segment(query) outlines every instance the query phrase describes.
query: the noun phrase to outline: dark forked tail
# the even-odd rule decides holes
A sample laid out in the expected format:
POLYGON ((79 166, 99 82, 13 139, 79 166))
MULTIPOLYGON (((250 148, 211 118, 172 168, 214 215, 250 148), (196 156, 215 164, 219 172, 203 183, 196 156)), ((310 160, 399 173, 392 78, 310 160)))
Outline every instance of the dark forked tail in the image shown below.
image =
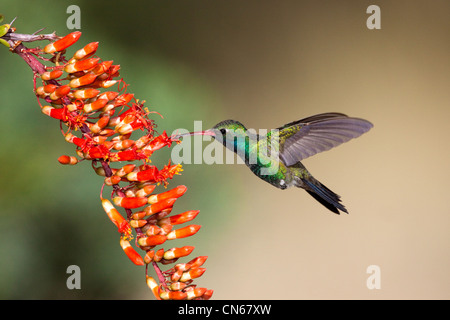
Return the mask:
POLYGON ((340 196, 335 193, 322 184, 317 180, 311 176, 301 180, 302 186, 307 192, 328 209, 337 214, 340 214, 339 210, 348 214, 347 209, 341 203, 340 196))

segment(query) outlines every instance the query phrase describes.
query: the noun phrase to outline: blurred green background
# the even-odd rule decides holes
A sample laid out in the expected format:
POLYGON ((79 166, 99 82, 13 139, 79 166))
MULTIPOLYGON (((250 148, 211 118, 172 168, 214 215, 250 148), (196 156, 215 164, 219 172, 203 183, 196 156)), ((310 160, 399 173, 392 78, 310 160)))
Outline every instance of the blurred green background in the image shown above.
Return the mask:
MULTIPOLYGON (((188 193, 176 203, 176 213, 196 208, 202 211, 195 221, 203 226, 196 236, 174 242, 173 246, 196 245, 192 256, 208 255, 207 271, 196 283, 215 290, 215 299, 450 299, 450 238, 449 234, 450 204, 447 199, 450 188, 449 152, 450 84, 449 1, 431 1, 213 1, 1 1, 0 10, 7 22, 18 16, 14 24, 18 33, 31 33, 43 27, 60 35, 68 34, 66 8, 73 3, 81 7, 81 37, 76 47, 99 40, 98 57, 121 64, 121 74, 137 98, 146 100, 149 108, 162 114, 164 119, 155 118, 160 130, 193 129, 193 120, 202 120, 206 127, 228 118, 240 120, 250 128, 271 128, 321 112, 336 111, 371 120, 375 126, 371 132, 354 141, 303 162, 314 176, 342 197, 351 215, 334 216, 302 190, 279 191, 259 180, 244 165, 185 165, 183 173, 171 183, 188 185, 188 193), (368 30, 366 8, 373 3, 381 7, 381 30, 368 30), (366 285, 368 265, 378 265, 381 269, 381 290, 369 290, 366 285)), ((85 162, 73 167, 61 166, 56 159, 63 154, 73 154, 73 149, 59 133, 58 122, 41 114, 32 90, 32 73, 25 63, 2 47, 0 51, 0 135, 0 299, 153 299, 145 284, 144 270, 131 264, 119 246, 117 232, 102 210, 98 197, 102 181, 85 162), (73 264, 81 267, 81 290, 68 290, 66 268, 73 264)), ((167 150, 156 153, 152 161, 164 164, 171 153, 167 150)))

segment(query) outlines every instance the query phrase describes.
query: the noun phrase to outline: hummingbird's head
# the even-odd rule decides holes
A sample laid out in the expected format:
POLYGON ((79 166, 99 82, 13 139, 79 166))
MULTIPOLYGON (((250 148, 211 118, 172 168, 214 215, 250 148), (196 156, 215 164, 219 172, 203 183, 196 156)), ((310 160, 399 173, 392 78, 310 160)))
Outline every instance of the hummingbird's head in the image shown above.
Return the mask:
POLYGON ((234 152, 244 149, 246 144, 246 140, 248 140, 246 127, 238 121, 234 120, 226 120, 217 124, 211 129, 206 131, 212 132, 213 134, 212 136, 226 147, 234 152))
POLYGON ((215 135, 219 134, 220 133, 221 134, 223 138, 225 138, 227 134, 237 134, 240 132, 244 132, 247 130, 243 124, 238 121, 234 120, 225 120, 221 122, 215 125, 215 126, 210 130, 215 131, 215 135))

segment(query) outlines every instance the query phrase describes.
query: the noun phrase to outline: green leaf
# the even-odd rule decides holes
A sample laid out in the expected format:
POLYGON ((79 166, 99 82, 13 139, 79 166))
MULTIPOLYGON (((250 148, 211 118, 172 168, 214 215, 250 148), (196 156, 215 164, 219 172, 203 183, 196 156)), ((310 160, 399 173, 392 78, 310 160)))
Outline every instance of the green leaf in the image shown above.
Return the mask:
POLYGON ((10 47, 9 43, 2 39, 0 39, 0 43, 4 45, 9 48, 10 47))
POLYGON ((3 24, 5 25, 1 25, 0 28, 0 37, 4 36, 8 31, 10 27, 10 25, 8 24, 3 24))

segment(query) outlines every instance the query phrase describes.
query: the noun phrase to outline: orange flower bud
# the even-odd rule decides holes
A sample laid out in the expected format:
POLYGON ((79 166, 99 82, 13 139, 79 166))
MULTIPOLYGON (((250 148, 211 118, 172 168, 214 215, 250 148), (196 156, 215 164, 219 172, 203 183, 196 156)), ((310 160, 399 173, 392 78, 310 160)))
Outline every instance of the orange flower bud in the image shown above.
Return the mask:
POLYGON ((173 206, 173 205, 177 199, 176 198, 172 198, 170 199, 166 199, 154 204, 145 208, 144 211, 146 211, 148 215, 151 215, 159 212, 163 210, 173 206))
POLYGON ((190 266, 190 268, 195 268, 199 267, 204 264, 208 257, 206 256, 200 256, 198 257, 197 257, 188 262, 188 263, 190 266))
POLYGON ((144 265, 144 261, 142 258, 130 244, 129 241, 125 240, 121 238, 120 240, 120 244, 125 253, 132 262, 137 265, 144 265))
POLYGON ((187 298, 187 294, 185 292, 181 291, 162 291, 160 294, 161 299, 166 300, 183 300, 187 298))
POLYGON ((157 235, 157 234, 161 233, 161 228, 157 227, 159 226, 153 225, 149 225, 146 231, 146 234, 149 236, 157 235))
POLYGON ((49 94, 54 92, 57 88, 58 86, 54 84, 48 84, 43 87, 45 93, 49 94))
POLYGON ((66 106, 68 111, 71 112, 75 111, 80 110, 82 109, 83 103, 80 101, 77 100, 73 101, 73 103, 69 104, 66 106))
POLYGON ((142 211, 134 213, 131 217, 131 219, 138 220, 142 219, 148 214, 145 211, 142 211))
POLYGON ((138 239, 138 244, 141 246, 154 246, 159 245, 163 243, 167 240, 167 237, 164 235, 152 235, 154 236, 142 237, 138 239))
POLYGON ((183 273, 179 281, 184 282, 186 282, 192 279, 200 277, 206 270, 205 268, 193 268, 188 271, 183 273))
POLYGON ((106 139, 106 137, 102 136, 97 136, 92 139, 98 143, 98 144, 102 144, 103 147, 104 145, 107 149, 111 149, 114 144, 112 141, 105 141, 106 139), (98 141, 97 139, 98 137, 98 141))
POLYGON ((72 156, 63 155, 58 158, 58 160, 59 162, 64 165, 74 165, 78 163, 78 159, 76 157, 72 156))
POLYGON ((76 88, 78 87, 87 85, 93 83, 97 76, 94 74, 84 74, 86 75, 74 79, 69 82, 69 86, 72 88, 76 88))
POLYGON ((44 97, 48 95, 57 89, 57 85, 52 84, 48 84, 48 85, 38 87, 36 90, 36 93, 41 96, 44 97))
POLYGON ((113 176, 109 177, 106 177, 104 180, 105 184, 109 186, 115 185, 119 183, 121 180, 121 178, 117 176, 113 176))
POLYGON ((186 291, 188 301, 189 300, 190 300, 201 297, 207 290, 206 288, 194 288, 194 289, 186 291))
POLYGON ((36 94, 40 96, 41 98, 45 98, 47 95, 44 90, 44 86, 39 86, 41 87, 36 88, 36 94))
POLYGON ((196 247, 190 246, 185 246, 181 248, 173 248, 165 252, 163 257, 165 258, 163 259, 169 260, 186 256, 190 254, 194 249, 196 247))
POLYGON ((151 276, 146 276, 146 282, 148 286, 156 298, 157 300, 161 300, 161 298, 159 294, 160 290, 158 285, 154 278, 150 277, 151 276))
POLYGON ((147 198, 143 197, 114 197, 113 200, 114 204, 122 207, 127 209, 131 209, 140 207, 146 204, 147 198))
POLYGON ((122 150, 130 148, 134 144, 134 140, 131 140, 130 139, 126 140, 120 141, 114 144, 113 147, 116 150, 122 150))
POLYGON ((136 228, 140 228, 147 224, 147 221, 145 220, 131 220, 130 223, 131 227, 136 228))
POLYGON ((73 92, 73 94, 74 98, 79 99, 88 99, 93 98, 99 94, 100 92, 100 91, 96 89, 89 88, 87 89, 77 90, 73 92))
POLYGON ((179 281, 181 278, 183 274, 183 272, 181 271, 174 271, 176 272, 172 273, 171 277, 171 281, 174 282, 179 281))
POLYGON ((134 94, 126 93, 117 97, 114 102, 114 106, 116 107, 120 106, 125 105, 131 101, 131 100, 134 96, 134 94))
POLYGON ((135 130, 140 128, 141 126, 139 125, 133 126, 133 124, 123 123, 125 124, 121 124, 117 126, 116 125, 115 131, 119 133, 120 134, 127 134, 132 132, 135 130))
MULTIPOLYGON (((90 131, 96 134, 100 132, 107 124, 109 120, 109 116, 102 116, 95 124, 89 125, 89 129, 92 130, 90 131)), ((96 136, 99 137, 101 136, 96 136)), ((106 138, 108 137, 103 137, 106 138)))
POLYGON ((100 75, 106 72, 111 66, 113 62, 114 61, 103 61, 103 62, 99 64, 92 70, 91 71, 93 74, 100 75))
POLYGON ((91 103, 83 105, 83 110, 87 113, 98 110, 102 108, 107 104, 108 100, 104 99, 98 99, 91 103))
POLYGON ((111 117, 109 122, 108 125, 110 127, 114 127, 118 124, 119 124, 121 120, 119 116, 115 116, 117 117, 111 117))
POLYGON ((112 129, 106 128, 99 132, 100 135, 109 136, 107 137, 114 135, 115 133, 116 132, 112 129))
POLYGON ((51 43, 45 46, 43 50, 46 53, 52 53, 63 50, 75 43, 80 37, 82 32, 76 31, 67 35, 61 39, 53 43, 51 43))
POLYGON ((172 230, 173 226, 169 224, 165 224, 167 225, 163 225, 162 224, 161 229, 162 234, 167 235, 172 230))
POLYGON ((116 171, 114 174, 120 177, 122 177, 126 175, 135 169, 136 166, 133 164, 129 164, 124 166, 120 169, 116 171))
POLYGON ((86 46, 79 50, 74 54, 73 58, 79 60, 85 58, 94 54, 98 48, 99 42, 93 42, 86 45, 86 46))
POLYGON ((157 223, 158 220, 163 219, 168 216, 171 212, 173 208, 174 207, 170 207, 165 209, 160 212, 156 213, 152 218, 153 223, 157 223))
POLYGON ((115 77, 119 75, 118 71, 120 70, 120 65, 113 65, 108 72, 110 76, 111 77, 115 77))
POLYGON ((170 240, 183 238, 191 236, 198 232, 201 227, 200 225, 190 225, 176 230, 174 230, 167 234, 167 238, 170 240))
POLYGON ((164 249, 160 249, 158 250, 157 250, 155 254, 153 260, 156 262, 160 262, 163 257, 164 253, 164 249))
POLYGON ((153 250, 149 250, 144 257, 144 262, 147 264, 151 263, 153 260, 154 254, 155 254, 153 250))
POLYGON ((96 80, 90 84, 90 87, 97 88, 108 88, 112 86, 118 82, 117 80, 96 80))
POLYGON ((144 197, 152 193, 156 187, 156 185, 147 185, 141 188, 136 192, 136 196, 143 197, 144 197))
POLYGON ((206 290, 204 294, 203 294, 201 298, 205 300, 209 300, 212 296, 214 291, 210 289, 211 290, 206 290))
POLYGON ((41 79, 46 81, 56 79, 60 77, 63 73, 63 71, 61 70, 55 70, 48 72, 43 72, 45 73, 41 74, 41 79))
POLYGON ((193 259, 187 263, 175 265, 174 270, 184 272, 190 270, 191 268, 195 268, 199 267, 204 264, 208 257, 206 256, 200 256, 193 259))
POLYGON ((178 290, 183 290, 186 286, 186 284, 181 282, 174 282, 170 285, 170 289, 173 290, 177 291, 178 290))
POLYGON ((62 97, 67 95, 70 91, 70 87, 67 85, 62 85, 64 86, 59 86, 55 91, 50 94, 50 99, 55 100, 56 100, 62 97))
POLYGON ((191 210, 180 214, 169 217, 170 222, 172 225, 176 225, 184 223, 192 220, 198 215, 200 211, 198 210, 191 210))
POLYGON ((148 202, 150 205, 168 198, 178 198, 182 196, 187 190, 187 186, 181 185, 176 187, 175 188, 159 194, 153 195, 148 198, 148 202))
POLYGON ((113 100, 117 97, 119 93, 117 92, 112 91, 108 91, 103 93, 97 98, 102 99, 107 99, 109 101, 113 100))
POLYGON ((135 144, 138 149, 142 148, 150 141, 150 137, 148 135, 144 135, 146 136, 143 136, 137 140, 136 139, 135 144))
POLYGON ((64 71, 68 73, 74 73, 80 71, 84 71, 92 68, 96 66, 101 58, 91 58, 89 59, 81 60, 74 63, 68 64, 65 66, 64 71))

